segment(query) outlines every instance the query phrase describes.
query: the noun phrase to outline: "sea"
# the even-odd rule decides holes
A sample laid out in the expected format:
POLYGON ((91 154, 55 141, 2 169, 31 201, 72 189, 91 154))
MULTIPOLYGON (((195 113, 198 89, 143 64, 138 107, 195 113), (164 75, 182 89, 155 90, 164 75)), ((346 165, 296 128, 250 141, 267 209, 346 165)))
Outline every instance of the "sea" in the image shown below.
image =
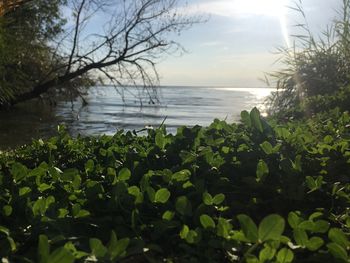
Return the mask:
POLYGON ((96 136, 104 134, 111 135, 121 129, 125 131, 134 130, 139 131, 145 128, 157 128, 164 123, 169 133, 176 133, 177 127, 198 125, 207 126, 216 118, 232 123, 240 121, 240 113, 244 110, 250 110, 256 106, 263 114, 267 111, 264 103, 273 90, 269 88, 258 88, 220 87, 210 86, 206 87, 182 86, 163 86, 152 91, 134 87, 117 88, 110 86, 97 86, 90 89, 85 97, 86 105, 79 98, 72 101, 60 101, 53 107, 39 101, 32 102, 19 105, 9 111, 0 111, 0 149, 12 148, 29 143, 34 139, 47 138, 56 134, 58 125, 65 125, 72 136, 80 134, 84 136, 92 135, 96 136), (156 98, 150 101, 150 95, 156 98))

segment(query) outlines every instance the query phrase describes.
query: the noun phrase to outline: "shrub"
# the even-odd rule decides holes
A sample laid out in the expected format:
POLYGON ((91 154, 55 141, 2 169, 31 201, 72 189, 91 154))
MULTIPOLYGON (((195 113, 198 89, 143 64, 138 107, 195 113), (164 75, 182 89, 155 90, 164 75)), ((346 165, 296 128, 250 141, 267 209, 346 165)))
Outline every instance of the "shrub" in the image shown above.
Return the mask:
POLYGON ((259 112, 255 109, 250 112, 242 112, 242 124, 228 124, 224 121, 215 120, 207 129, 197 126, 191 128, 181 127, 175 135, 167 134, 164 128, 149 131, 147 136, 140 137, 130 132, 119 132, 113 136, 90 137, 73 139, 61 128, 58 136, 45 142, 40 140, 26 147, 0 155, 0 257, 11 262, 148 262, 348 262, 350 219, 348 210, 350 199, 349 169, 350 159, 348 126, 350 122, 349 113, 334 112, 331 118, 320 115, 306 122, 290 122, 284 125, 269 123, 260 117, 259 112))

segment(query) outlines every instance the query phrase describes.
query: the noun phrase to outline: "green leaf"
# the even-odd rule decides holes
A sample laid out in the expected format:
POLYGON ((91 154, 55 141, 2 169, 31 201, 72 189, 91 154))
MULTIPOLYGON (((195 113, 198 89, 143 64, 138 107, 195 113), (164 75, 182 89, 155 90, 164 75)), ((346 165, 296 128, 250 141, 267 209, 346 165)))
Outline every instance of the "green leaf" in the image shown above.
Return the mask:
POLYGON ((51 263, 73 263, 75 260, 74 256, 72 254, 67 248, 62 247, 57 249, 51 254, 50 253, 49 260, 46 262, 51 263))
POLYGON ((90 238, 89 241, 91 252, 94 255, 98 258, 100 258, 104 257, 107 253, 107 249, 102 243, 99 239, 94 238, 90 238))
POLYGON ((203 195, 203 202, 204 204, 209 206, 213 204, 213 199, 211 195, 207 192, 204 192, 203 195))
POLYGON ((342 260, 345 262, 348 262, 348 255, 346 250, 340 245, 336 243, 329 243, 328 245, 327 243, 327 248, 328 248, 330 253, 332 254, 334 258, 342 260))
POLYGON ((180 232, 180 236, 182 239, 186 239, 187 236, 190 230, 188 226, 187 225, 183 225, 183 226, 180 232))
POLYGON ((284 248, 283 248, 278 252, 277 257, 277 262, 280 263, 288 263, 292 262, 294 258, 294 254, 293 253, 290 249, 284 248))
POLYGON ((5 216, 9 216, 11 215, 13 210, 12 206, 8 205, 4 205, 6 206, 3 206, 3 213, 5 216))
POLYGON ((59 212, 58 217, 59 218, 65 218, 69 213, 70 212, 66 209, 60 208, 58 212, 59 212))
POLYGON ((170 193, 168 189, 166 188, 162 188, 158 190, 155 195, 155 202, 157 203, 161 203, 165 204, 168 200, 169 199, 171 194, 170 193))
POLYGON ((285 223, 284 219, 280 216, 276 214, 273 214, 268 216, 263 219, 259 226, 258 232, 258 236, 260 241, 274 240, 278 240, 280 239, 285 227, 285 223))
POLYGON ((36 216, 40 215, 44 215, 44 214, 46 211, 46 200, 43 198, 41 198, 36 201, 35 202, 32 208, 33 215, 36 216))
POLYGON ((293 230, 293 235, 294 239, 298 245, 303 246, 301 247, 306 247, 308 242, 308 236, 305 230, 298 228, 297 228, 293 230))
POLYGON ((250 128, 252 125, 250 116, 248 112, 246 111, 242 111, 241 114, 241 120, 246 126, 250 128))
POLYGON ((130 242, 130 240, 129 238, 125 238, 118 240, 116 235, 114 231, 112 231, 110 241, 108 247, 108 253, 110 254, 110 258, 112 261, 116 259, 125 255, 126 254, 126 250, 130 242))
POLYGON ((32 191, 31 188, 27 187, 22 187, 24 188, 20 188, 19 191, 19 196, 23 196, 31 192, 32 191))
POLYGON ((264 160, 260 160, 258 163, 256 172, 257 178, 257 180, 258 182, 263 180, 265 176, 269 174, 269 170, 268 166, 265 162, 264 160))
POLYGON ((38 188, 38 189, 41 193, 52 188, 53 187, 45 183, 41 184, 40 185, 38 188))
POLYGON ((118 174, 118 179, 121 181, 126 181, 130 179, 131 177, 131 172, 128 168, 124 168, 120 170, 118 174))
POLYGON ((239 221, 244 234, 247 239, 252 242, 257 242, 258 240, 258 229, 256 225, 252 219, 249 216, 245 215, 241 214, 243 215, 238 215, 237 217, 239 221))
POLYGON ((85 163, 85 172, 88 173, 92 172, 94 169, 94 161, 90 159, 85 163))
POLYGON ((24 179, 28 173, 28 168, 25 166, 17 162, 13 164, 10 170, 10 172, 13 177, 13 178, 15 181, 17 183, 24 179))
POLYGON ((338 228, 331 228, 328 233, 328 236, 330 240, 346 249, 350 244, 349 240, 348 239, 342 230, 338 228))
POLYGON ((216 227, 214 220, 208 215, 204 214, 200 216, 200 222, 201 224, 205 229, 210 228, 215 228, 215 225, 216 227))
POLYGON ((261 250, 259 254, 259 258, 260 262, 264 262, 270 260, 272 260, 276 253, 276 249, 272 248, 269 246, 265 246, 264 249, 261 250))
POLYGON ((213 200, 212 200, 215 205, 220 205, 223 201, 224 203, 225 197, 225 195, 221 193, 222 194, 218 194, 214 196, 213 200))
POLYGON ((315 222, 314 223, 314 228, 313 226, 312 232, 317 233, 326 233, 328 231, 330 224, 330 223, 324 220, 319 220, 315 222))
POLYGON ((232 230, 232 226, 228 219, 220 218, 218 219, 217 230, 217 235, 224 238, 228 238, 229 236, 230 231, 232 230))
POLYGON ((45 235, 41 235, 39 236, 38 251, 38 262, 41 263, 48 263, 49 256, 50 252, 50 248, 47 236, 45 235))
POLYGON ((273 152, 273 147, 270 142, 266 141, 261 144, 260 145, 260 146, 267 155, 269 155, 273 153, 274 151, 273 152))
POLYGON ((303 220, 294 212, 290 212, 288 215, 288 222, 290 226, 294 229, 298 227, 299 223, 303 220))
POLYGON ((135 204, 139 204, 143 202, 143 195, 139 188, 136 186, 132 186, 128 188, 128 193, 133 196, 135 197, 135 204))
POLYGON ((171 178, 172 181, 181 182, 186 181, 190 179, 191 173, 188 169, 184 170, 174 173, 171 178))
POLYGON ((155 142, 157 146, 161 149, 165 149, 164 148, 166 144, 166 140, 164 135, 161 130, 157 130, 157 132, 155 138, 155 142))
POLYGON ((190 230, 187 235, 186 237, 186 241, 190 244, 193 244, 198 242, 199 240, 199 236, 197 232, 198 231, 192 230, 190 230))
POLYGON ((169 221, 171 221, 174 217, 175 216, 175 212, 171 211, 167 210, 169 211, 164 212, 162 216, 162 219, 169 221))
POLYGON ((309 249, 311 251, 316 251, 321 247, 323 246, 324 242, 320 237, 311 237, 313 238, 309 238, 311 239, 307 241, 306 245, 307 249, 309 249))
POLYGON ((10 233, 9 229, 5 227, 0 225, 0 233, 2 233, 6 235, 7 237, 8 235, 9 237, 10 233))
POLYGON ((255 106, 252 111, 250 113, 250 117, 252 124, 252 126, 258 130, 258 131, 263 132, 263 128, 260 116, 260 112, 259 111, 255 106))
POLYGON ((178 198, 177 199, 175 205, 176 211, 182 215, 191 215, 192 211, 192 207, 190 202, 186 196, 182 196, 178 198))

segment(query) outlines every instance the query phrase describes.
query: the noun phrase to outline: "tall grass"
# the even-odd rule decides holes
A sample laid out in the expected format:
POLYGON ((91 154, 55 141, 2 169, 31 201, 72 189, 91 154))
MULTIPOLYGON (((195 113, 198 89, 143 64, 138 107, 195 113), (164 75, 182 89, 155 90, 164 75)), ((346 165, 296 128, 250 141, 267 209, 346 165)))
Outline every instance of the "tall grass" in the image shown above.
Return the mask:
POLYGON ((302 30, 303 34, 291 36, 293 39, 293 43, 292 47, 284 47, 277 49, 281 56, 280 61, 284 68, 281 70, 267 74, 268 85, 277 87, 277 91, 268 99, 270 113, 285 112, 305 106, 306 99, 314 96, 334 94, 342 88, 350 84, 350 0, 343 0, 341 9, 337 11, 338 16, 322 34, 316 37, 313 35, 307 22, 307 18, 303 10, 301 0, 292 8, 302 15, 304 22, 298 25, 302 30))

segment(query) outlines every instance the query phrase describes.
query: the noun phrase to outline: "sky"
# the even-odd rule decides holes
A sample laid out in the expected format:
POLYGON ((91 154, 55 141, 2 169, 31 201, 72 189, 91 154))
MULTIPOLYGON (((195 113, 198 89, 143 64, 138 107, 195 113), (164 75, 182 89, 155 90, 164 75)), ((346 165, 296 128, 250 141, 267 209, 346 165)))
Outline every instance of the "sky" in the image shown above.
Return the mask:
MULTIPOLYGON (((262 87, 266 86, 262 80, 265 72, 271 72, 282 67, 276 61, 280 56, 275 54, 278 47, 289 45, 294 41, 288 36, 297 33, 295 25, 304 21, 300 15, 287 6, 294 6, 294 0, 189 0, 186 8, 180 9, 180 12, 191 14, 200 14, 208 18, 207 22, 194 26, 176 39, 188 51, 181 56, 177 55, 168 57, 159 63, 158 68, 161 78, 161 85, 210 86, 251 87, 262 87)), ((310 28, 315 35, 321 34, 337 15, 336 11, 341 7, 342 0, 302 0, 302 5, 310 28)))

